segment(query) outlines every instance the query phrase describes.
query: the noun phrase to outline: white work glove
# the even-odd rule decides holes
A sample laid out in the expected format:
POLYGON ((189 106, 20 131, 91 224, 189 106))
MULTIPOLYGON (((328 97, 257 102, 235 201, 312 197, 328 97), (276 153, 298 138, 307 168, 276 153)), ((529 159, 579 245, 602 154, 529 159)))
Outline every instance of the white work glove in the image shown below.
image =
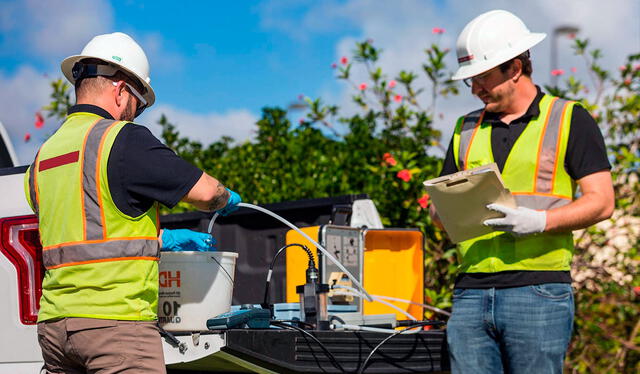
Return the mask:
POLYGON ((505 215, 505 217, 485 220, 483 224, 497 231, 501 231, 510 232, 517 236, 519 236, 543 232, 546 226, 546 210, 539 211, 523 207, 511 208, 498 204, 488 204, 487 208, 505 215))

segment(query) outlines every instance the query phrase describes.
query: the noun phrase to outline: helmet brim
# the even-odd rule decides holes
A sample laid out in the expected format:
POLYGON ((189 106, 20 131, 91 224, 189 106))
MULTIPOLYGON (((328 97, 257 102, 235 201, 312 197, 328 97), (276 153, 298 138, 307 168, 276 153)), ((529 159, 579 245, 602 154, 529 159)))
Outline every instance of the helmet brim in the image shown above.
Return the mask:
MULTIPOLYGON (((525 38, 521 40, 515 45, 507 51, 501 54, 497 54, 494 58, 484 61, 476 61, 471 64, 471 61, 460 66, 456 72, 451 78, 451 80, 461 80, 473 77, 483 73, 503 63, 512 59, 525 52, 540 42, 546 37, 546 33, 532 33, 525 38)), ((480 56, 476 56, 478 59, 480 56)))

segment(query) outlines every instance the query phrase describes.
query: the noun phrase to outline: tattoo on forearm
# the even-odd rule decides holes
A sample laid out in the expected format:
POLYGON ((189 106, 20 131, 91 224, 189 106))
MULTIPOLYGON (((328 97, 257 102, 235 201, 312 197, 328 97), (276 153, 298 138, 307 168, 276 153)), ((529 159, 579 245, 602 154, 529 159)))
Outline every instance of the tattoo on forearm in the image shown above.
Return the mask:
POLYGON ((230 194, 221 183, 218 183, 217 189, 219 193, 216 197, 209 202, 209 211, 213 211, 218 210, 224 207, 226 204, 230 196, 230 194))

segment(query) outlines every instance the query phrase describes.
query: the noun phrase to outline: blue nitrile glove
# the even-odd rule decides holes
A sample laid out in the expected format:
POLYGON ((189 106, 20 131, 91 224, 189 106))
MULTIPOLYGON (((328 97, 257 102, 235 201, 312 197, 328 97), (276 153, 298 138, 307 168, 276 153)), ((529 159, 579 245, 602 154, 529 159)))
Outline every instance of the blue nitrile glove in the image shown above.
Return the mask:
POLYGON ((216 211, 216 213, 217 213, 223 216, 226 216, 231 213, 237 210, 238 209, 237 205, 242 202, 240 195, 233 191, 227 188, 225 188, 229 191, 230 195, 230 196, 225 207, 216 211))
POLYGON ((181 251, 211 251, 215 250, 216 241, 210 234, 198 232, 186 229, 176 229, 174 230, 164 229, 162 235, 162 250, 172 251, 176 252, 181 251))

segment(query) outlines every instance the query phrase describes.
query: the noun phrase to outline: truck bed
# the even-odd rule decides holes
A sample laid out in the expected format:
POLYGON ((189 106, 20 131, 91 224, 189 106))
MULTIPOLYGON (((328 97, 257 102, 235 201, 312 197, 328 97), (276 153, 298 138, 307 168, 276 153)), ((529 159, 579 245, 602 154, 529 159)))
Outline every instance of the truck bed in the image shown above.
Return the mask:
MULTIPOLYGON (((219 337, 225 341, 219 352, 213 353, 201 359, 182 364, 168 365, 171 374, 191 374, 211 372, 304 373, 340 373, 344 371, 354 373, 361 369, 361 365, 373 348, 390 335, 384 333, 361 331, 308 331, 320 341, 331 354, 327 353, 319 344, 307 335, 297 331, 274 329, 232 329, 219 337)), ((365 373, 440 373, 449 371, 449 363, 445 330, 425 330, 418 333, 398 335, 388 340, 374 355, 365 368, 365 373)))

